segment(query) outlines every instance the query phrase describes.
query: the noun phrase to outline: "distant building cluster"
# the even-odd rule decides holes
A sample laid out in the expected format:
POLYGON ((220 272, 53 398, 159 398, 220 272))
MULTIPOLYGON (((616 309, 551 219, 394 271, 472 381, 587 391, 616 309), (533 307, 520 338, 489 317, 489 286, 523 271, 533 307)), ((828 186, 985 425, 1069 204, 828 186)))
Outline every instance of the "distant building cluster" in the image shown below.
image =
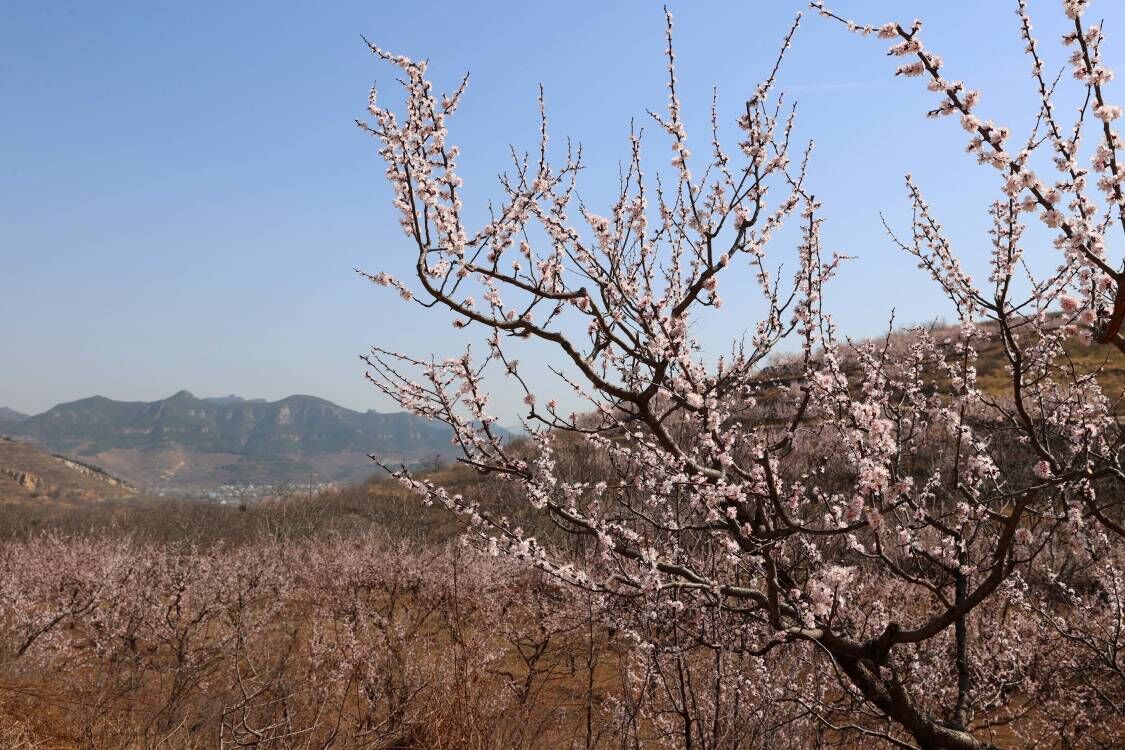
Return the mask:
POLYGON ((194 490, 182 488, 168 488, 154 489, 151 493, 159 497, 200 500, 225 505, 232 505, 298 496, 310 496, 337 489, 339 483, 331 482, 284 482, 272 484, 224 484, 209 490, 194 490))

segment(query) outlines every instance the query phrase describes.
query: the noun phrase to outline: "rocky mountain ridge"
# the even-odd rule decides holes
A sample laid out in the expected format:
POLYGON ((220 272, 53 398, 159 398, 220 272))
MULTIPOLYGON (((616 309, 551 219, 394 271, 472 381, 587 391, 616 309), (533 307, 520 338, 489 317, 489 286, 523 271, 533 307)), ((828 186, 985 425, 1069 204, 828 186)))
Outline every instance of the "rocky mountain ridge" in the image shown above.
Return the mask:
POLYGON ((96 464, 145 487, 198 489, 225 484, 297 481, 351 481, 375 471, 368 453, 393 463, 409 463, 451 454, 449 429, 406 413, 357 412, 313 396, 295 395, 274 402, 236 397, 198 398, 186 390, 154 402, 124 402, 98 396, 60 404, 40 414, 0 422, 0 431, 39 445, 52 452, 68 454, 96 464))

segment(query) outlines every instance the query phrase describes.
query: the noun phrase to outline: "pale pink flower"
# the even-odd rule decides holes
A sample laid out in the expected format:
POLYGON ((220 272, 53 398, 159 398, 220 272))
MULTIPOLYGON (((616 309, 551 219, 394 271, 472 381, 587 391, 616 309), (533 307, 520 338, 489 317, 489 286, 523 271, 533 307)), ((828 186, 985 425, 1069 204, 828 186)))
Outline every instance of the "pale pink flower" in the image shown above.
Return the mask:
POLYGON ((1094 107, 1093 112, 1097 118, 1105 122, 1110 122, 1119 118, 1122 113, 1121 107, 1114 105, 1100 105, 1094 107))

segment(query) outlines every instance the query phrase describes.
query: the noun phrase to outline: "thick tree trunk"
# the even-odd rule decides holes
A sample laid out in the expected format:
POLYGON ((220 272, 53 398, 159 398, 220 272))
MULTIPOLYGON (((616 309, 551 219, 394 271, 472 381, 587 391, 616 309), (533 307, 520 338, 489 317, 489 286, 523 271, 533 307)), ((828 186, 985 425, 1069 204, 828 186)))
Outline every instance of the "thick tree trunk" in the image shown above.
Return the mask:
POLYGON ((942 725, 916 708, 905 689, 896 681, 883 679, 878 672, 878 666, 868 660, 851 655, 837 657, 838 663, 865 698, 908 731, 922 750, 995 750, 991 744, 979 741, 966 731, 942 725))

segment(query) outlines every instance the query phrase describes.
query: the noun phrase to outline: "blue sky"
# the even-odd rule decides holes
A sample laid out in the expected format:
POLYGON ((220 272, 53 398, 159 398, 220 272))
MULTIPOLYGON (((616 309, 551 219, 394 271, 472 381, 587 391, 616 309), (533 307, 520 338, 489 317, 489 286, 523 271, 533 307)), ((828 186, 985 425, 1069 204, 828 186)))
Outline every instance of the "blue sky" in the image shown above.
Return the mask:
MULTIPOLYGON (((429 59, 438 88, 450 89, 465 69, 473 75, 464 105, 451 123, 451 141, 461 146, 467 203, 479 207, 496 194, 494 176, 506 166, 508 144, 536 146, 536 86, 545 84, 554 143, 568 136, 584 143, 589 165, 583 197, 594 206, 607 195, 626 147, 629 120, 664 104, 663 18, 659 2, 375 2, 99 3, 15 0, 6 4, 0 38, 0 300, 0 403, 29 413, 94 393, 131 401, 162 398, 178 390, 271 398, 308 392, 360 410, 393 408, 366 384, 356 356, 372 344, 419 353, 455 354, 461 341, 446 317, 414 308, 358 279, 351 269, 402 271, 410 262, 372 141, 354 128, 373 80, 389 84, 394 74, 366 53, 360 34, 396 52, 429 59)), ((963 155, 964 135, 955 122, 924 119, 934 99, 919 81, 895 79, 883 42, 856 37, 807 12, 780 80, 799 103, 798 136, 816 139, 812 188, 825 205, 825 245, 857 257, 827 295, 842 332, 861 337, 881 331, 893 307, 902 322, 919 322, 950 313, 930 281, 887 241, 878 214, 900 221, 908 215, 901 176, 914 173, 972 270, 981 270, 987 251, 987 204, 996 194, 998 175, 963 155)), ((837 11, 861 21, 926 19, 926 45, 944 56, 949 75, 984 90, 980 113, 1003 121, 1022 140, 1036 104, 1011 2, 922 2, 837 0, 837 11)), ((772 62, 776 45, 803 2, 673 2, 682 97, 691 122, 706 123, 712 84, 718 86, 727 121, 772 62)), ((1057 40, 1064 21, 1058 1, 1031 2, 1052 71, 1065 61, 1057 40)), ((1090 16, 1107 18, 1107 63, 1120 71, 1125 41, 1125 6, 1104 1, 1093 5, 1090 16)), ((737 299, 708 330, 707 342, 717 347, 752 324, 737 299)), ((508 420, 520 396, 500 394, 499 411, 508 420)))

